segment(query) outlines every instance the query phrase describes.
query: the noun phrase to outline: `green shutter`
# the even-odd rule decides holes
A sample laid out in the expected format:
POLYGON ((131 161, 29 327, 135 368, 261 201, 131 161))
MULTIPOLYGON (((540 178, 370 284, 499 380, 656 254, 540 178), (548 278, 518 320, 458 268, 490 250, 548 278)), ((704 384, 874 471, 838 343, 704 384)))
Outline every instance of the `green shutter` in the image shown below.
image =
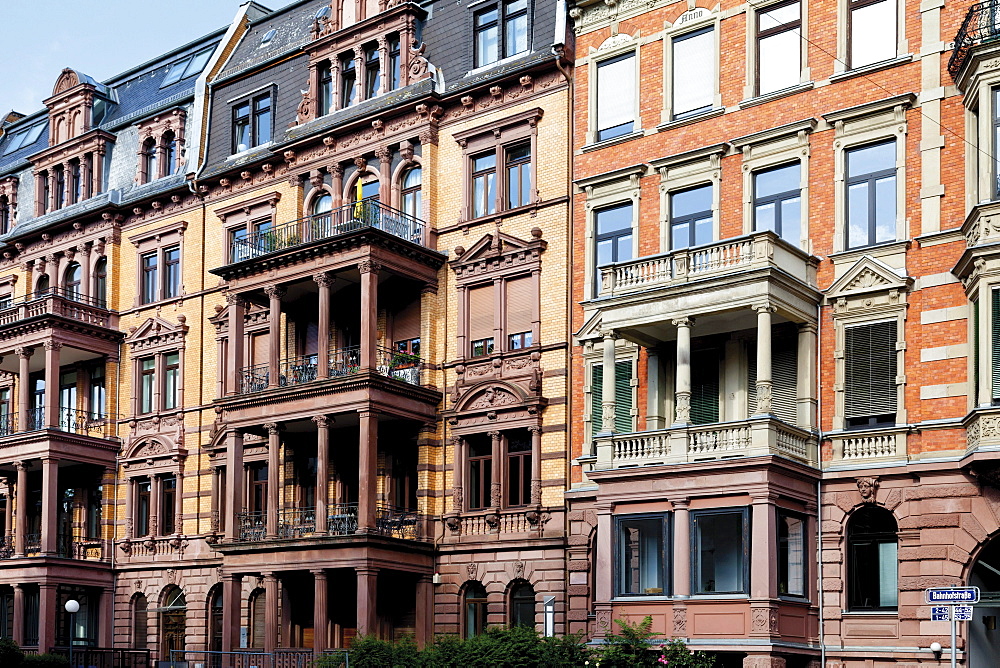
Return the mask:
MULTIPOLYGON (((780 325, 773 329, 772 350, 772 414, 789 424, 796 424, 797 415, 797 330, 792 327, 780 325)), ((756 413, 757 407, 756 380, 756 342, 750 341, 747 345, 748 375, 747 414, 752 416, 756 413)))
POLYGON ((896 407, 896 358, 897 321, 890 321, 850 327, 845 330, 845 415, 853 425, 880 423, 895 419, 896 407))
POLYGON ((992 293, 991 347, 992 393, 992 400, 1000 399, 1000 290, 994 289, 992 293))
POLYGON ((972 371, 973 383, 972 387, 973 399, 973 405, 978 407, 980 394, 979 390, 980 384, 979 364, 980 358, 980 336, 979 332, 980 324, 980 320, 979 299, 972 299, 973 315, 973 338, 972 361, 973 367, 972 371))
POLYGON ((620 361, 615 363, 615 400, 616 404, 615 421, 615 432, 626 433, 633 431, 632 412, 632 403, 633 394, 631 382, 633 371, 633 361, 620 361))
POLYGON ((709 424, 719 422, 719 351, 714 349, 692 351, 691 358, 691 423, 696 424, 709 424))
POLYGON ((590 436, 592 440, 597 433, 601 432, 602 422, 603 380, 603 366, 598 364, 591 365, 591 431, 590 436))

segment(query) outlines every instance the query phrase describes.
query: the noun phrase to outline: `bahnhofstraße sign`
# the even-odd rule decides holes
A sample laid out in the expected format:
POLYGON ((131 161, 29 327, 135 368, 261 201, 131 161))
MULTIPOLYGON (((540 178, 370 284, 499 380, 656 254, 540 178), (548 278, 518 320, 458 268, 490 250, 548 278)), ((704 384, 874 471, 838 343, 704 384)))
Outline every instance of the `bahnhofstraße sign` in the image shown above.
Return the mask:
POLYGON ((929 588, 925 590, 926 602, 932 604, 959 605, 957 604, 971 605, 979 602, 980 598, 980 594, 979 587, 955 587, 929 588))

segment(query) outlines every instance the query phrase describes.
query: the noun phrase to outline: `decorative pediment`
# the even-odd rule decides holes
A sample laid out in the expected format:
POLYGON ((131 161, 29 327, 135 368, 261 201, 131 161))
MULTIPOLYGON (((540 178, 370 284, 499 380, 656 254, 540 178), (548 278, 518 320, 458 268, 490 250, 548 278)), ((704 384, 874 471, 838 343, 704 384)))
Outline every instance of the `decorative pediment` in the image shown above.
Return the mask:
POLYGON ((825 303, 833 305, 834 313, 841 313, 856 309, 870 309, 878 307, 896 307, 905 301, 905 294, 912 288, 913 278, 904 275, 876 258, 866 255, 861 258, 834 282, 825 292, 825 303))
POLYGON ((467 392, 456 407, 456 411, 488 411, 521 406, 528 398, 516 384, 493 380, 482 384, 467 392))
POLYGON ((175 347, 183 345, 184 337, 189 329, 186 324, 186 317, 182 313, 178 318, 178 324, 173 324, 159 317, 150 317, 137 328, 132 328, 125 340, 133 352, 140 351, 147 351, 162 347, 175 347))
MULTIPOLYGON (((167 433, 159 433, 157 434, 146 434, 133 438, 124 449, 123 458, 126 468, 133 469, 151 466, 169 465, 186 456, 187 452, 179 441, 174 438, 175 434, 167 433)), ((172 423, 166 426, 168 431, 174 430, 179 425, 172 423)), ((175 420, 182 420, 178 416, 175 420)), ((180 430, 184 429, 181 423, 180 430)))
POLYGON ((485 235, 469 249, 459 246, 454 249, 455 258, 451 263, 458 277, 480 276, 497 271, 509 273, 511 268, 520 265, 524 265, 529 268, 540 263, 540 254, 547 248, 547 243, 542 238, 542 230, 536 227, 532 229, 532 240, 526 241, 502 232, 498 228, 494 233, 485 235))
POLYGON ((603 338, 603 334, 601 330, 602 324, 602 312, 598 310, 593 313, 579 330, 574 335, 580 344, 589 341, 595 341, 603 338))

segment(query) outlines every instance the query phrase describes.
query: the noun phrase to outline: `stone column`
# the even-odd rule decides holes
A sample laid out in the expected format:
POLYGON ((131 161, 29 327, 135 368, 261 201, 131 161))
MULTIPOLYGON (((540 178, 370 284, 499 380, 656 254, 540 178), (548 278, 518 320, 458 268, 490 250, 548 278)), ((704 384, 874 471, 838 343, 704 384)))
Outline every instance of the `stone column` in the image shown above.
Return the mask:
POLYGON ((433 631, 434 609, 432 576, 428 574, 418 576, 416 587, 416 612, 417 626, 415 635, 418 647, 423 648, 433 641, 434 635, 433 631))
POLYGON ((757 314, 757 345, 756 378, 757 405, 755 415, 773 414, 772 399, 772 355, 771 332, 771 315, 776 309, 767 303, 753 307, 757 314))
POLYGON ((241 393, 242 370, 244 363, 244 341, 246 300, 242 296, 231 294, 226 297, 229 303, 228 324, 228 381, 226 391, 227 397, 241 393))
POLYGON ((664 414, 664 374, 660 359, 660 355, 656 348, 647 348, 647 411, 646 426, 647 430, 658 430, 666 427, 666 418, 664 414))
POLYGON ((132 478, 126 478, 125 483, 125 531, 127 540, 135 537, 134 534, 135 493, 136 481, 132 478))
POLYGON ((184 533, 183 528, 183 475, 184 473, 183 464, 180 464, 175 476, 175 504, 173 509, 167 509, 166 512, 173 511, 175 515, 174 522, 174 534, 180 535, 184 533))
POLYGON ((223 628, 222 651, 230 652, 240 647, 240 641, 241 614, 243 606, 241 591, 242 576, 233 574, 226 574, 222 576, 224 605, 223 606, 223 628))
POLYGON ((19 646, 24 646, 25 600, 23 586, 18 583, 13 585, 14 593, 13 628, 13 642, 19 646))
POLYGON ((81 268, 80 294, 86 302, 92 294, 92 283, 90 253, 90 247, 82 243, 76 247, 77 254, 77 258, 81 268))
POLYGON ((378 423, 376 414, 368 410, 359 411, 359 486, 358 533, 372 533, 376 531, 377 445, 378 441, 378 423))
POLYGON ((53 583, 39 583, 39 611, 38 618, 39 622, 38 631, 39 653, 48 652, 55 644, 56 621, 59 615, 65 615, 64 611, 57 609, 57 585, 53 583))
POLYGON ((673 520, 674 545, 673 554, 673 588, 675 598, 687 599, 691 592, 691 564, 689 499, 677 499, 671 501, 674 513, 673 520))
POLYGON ((81 199, 89 199, 93 193, 93 177, 92 168, 93 154, 89 153, 84 155, 81 161, 81 199))
POLYGON ((266 533, 268 538, 276 538, 278 533, 280 494, 282 479, 280 468, 280 432, 278 423, 265 423, 264 426, 268 433, 268 470, 267 493, 266 524, 266 533))
POLYGON ((226 454, 227 494, 226 506, 228 510, 227 514, 225 535, 228 540, 238 540, 240 533, 240 515, 243 510, 243 484, 244 480, 243 463, 243 435, 239 430, 234 430, 229 437, 231 442, 226 454))
POLYGON ((51 428, 58 428, 60 423, 59 418, 60 351, 62 344, 55 341, 46 341, 44 345, 45 351, 45 387, 44 426, 51 428))
POLYGON ((327 576, 324 569, 311 570, 314 578, 314 611, 313 615, 314 635, 314 651, 317 655, 329 647, 328 632, 328 589, 327 576))
POLYGON ((317 429, 317 473, 315 497, 316 501, 316 511, 315 530, 317 534, 327 533, 328 527, 329 458, 329 426, 332 419, 324 415, 312 417, 317 429))
POLYGON ((278 646, 279 613, 279 602, 278 581, 276 575, 272 572, 263 572, 265 596, 265 621, 264 644, 264 653, 272 653, 278 646))
POLYGON ((492 473, 490 487, 491 491, 490 496, 490 507, 497 512, 502 506, 502 491, 500 481, 503 463, 502 442, 502 435, 500 431, 494 430, 489 432, 491 439, 491 445, 492 473))
POLYGON ((361 324, 360 367, 372 371, 377 367, 377 357, 378 279, 379 265, 373 261, 365 260, 358 265, 361 276, 361 324))
POLYGON ((14 495, 14 485, 15 481, 13 477, 8 477, 4 480, 7 486, 7 491, 5 507, 5 537, 9 543, 14 535, 13 515, 14 495))
POLYGON ((15 540, 14 551, 16 557, 23 557, 25 553, 25 544, 28 516, 28 485, 27 481, 28 475, 28 465, 26 461, 19 461, 15 463, 17 474, 16 497, 18 502, 15 520, 16 525, 14 534, 15 540))
MULTIPOLYGON (((339 164, 330 164, 327 169, 331 176, 331 188, 333 192, 332 200, 333 210, 344 204, 343 191, 344 183, 343 185, 344 167, 339 164)), ((339 80, 335 77, 339 68, 335 62, 331 62, 331 67, 334 71, 334 98, 333 109, 339 109, 336 98, 339 96, 339 80)))
POLYGON ((217 533, 223 523, 222 516, 222 505, 220 492, 221 482, 221 467, 216 466, 212 466, 211 470, 212 474, 211 489, 211 505, 212 517, 210 523, 210 532, 217 533))
MULTIPOLYGON (((56 202, 58 201, 57 192, 57 184, 56 169, 50 169, 48 174, 49 184, 49 189, 47 206, 46 210, 50 212, 56 210, 56 202)), ((52 285, 54 285, 56 281, 52 280, 52 285)))
POLYGON ((531 458, 531 496, 530 503, 537 506, 541 504, 541 439, 542 427, 539 425, 527 427, 532 439, 531 458))
POLYGON ((691 330, 695 320, 686 317, 673 320, 673 324, 677 329, 675 384, 675 411, 674 424, 679 425, 689 424, 691 420, 690 412, 691 386, 691 330))
POLYGON ((803 323, 798 326, 797 367, 797 404, 796 411, 797 425, 803 428, 811 430, 816 428, 817 424, 817 325, 813 323, 803 323))
POLYGON ((275 388, 279 386, 280 376, 281 341, 281 299, 285 292, 280 286, 272 285, 265 288, 265 292, 269 299, 269 312, 268 321, 269 325, 268 372, 268 388, 275 388))
MULTIPOLYGON (((760 555, 774 554, 777 544, 777 523, 775 509, 773 504, 774 498, 772 494, 764 492, 759 494, 752 494, 752 514, 751 521, 752 531, 750 553, 760 555)), ((777 599, 777 559, 764 559, 762 563, 752 564, 750 588, 751 599, 777 599)))
POLYGON ((17 431, 27 431, 31 429, 29 413, 31 400, 31 394, 30 371, 29 367, 30 359, 34 352, 34 349, 29 347, 22 347, 15 350, 19 360, 18 393, 18 420, 17 431))
POLYGON ((602 365, 603 369, 602 398, 602 408, 601 433, 613 433, 615 429, 616 404, 615 397, 616 368, 615 361, 615 341, 618 335, 613 331, 603 332, 602 365))
POLYGON ((329 377, 330 319, 330 308, 331 290, 334 280, 332 275, 324 272, 314 275, 313 279, 317 284, 319 289, 318 302, 318 338, 317 361, 317 379, 325 379, 329 377))
POLYGON ((154 475, 150 477, 150 504, 149 527, 149 536, 154 537, 159 535, 161 523, 160 519, 161 503, 162 479, 162 475, 154 475))
MULTIPOLYGON (((59 491, 58 480, 58 460, 47 456, 42 461, 42 506, 41 529, 41 551, 43 555, 55 555, 57 551, 59 491)), ((41 616, 42 620, 49 620, 54 618, 41 616)))
MULTIPOLYGON (((392 169, 391 163, 392 159, 392 153, 387 147, 380 147, 375 150, 375 155, 379 159, 380 167, 380 182, 379 199, 380 203, 391 207, 391 197, 392 189, 391 185, 392 169)), ((381 85, 384 85, 389 73, 384 69, 382 69, 381 85)))
POLYGON ((464 509, 464 498, 463 473, 466 460, 464 453, 464 440, 458 436, 451 436, 451 442, 453 449, 453 477, 452 500, 452 511, 455 513, 461 513, 464 509))
POLYGON ((376 634, 377 628, 377 610, 376 606, 377 596, 377 585, 378 569, 369 567, 357 567, 357 636, 376 634))
POLYGON ((114 617, 114 586, 110 586, 101 588, 98 605, 99 621, 97 625, 99 633, 98 646, 109 648, 113 646, 113 640, 114 630, 112 621, 114 617))

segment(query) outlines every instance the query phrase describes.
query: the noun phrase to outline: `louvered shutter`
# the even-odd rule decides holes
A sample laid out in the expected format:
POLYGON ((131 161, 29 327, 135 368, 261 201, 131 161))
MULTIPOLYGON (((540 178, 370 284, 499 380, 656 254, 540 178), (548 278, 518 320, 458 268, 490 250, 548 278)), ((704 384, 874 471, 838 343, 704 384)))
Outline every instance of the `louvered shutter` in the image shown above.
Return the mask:
POLYGON ((717 349, 710 349, 691 352, 691 423, 696 424, 707 424, 719 422, 719 354, 717 349))
POLYGON ((856 424, 865 424, 862 418, 879 418, 873 422, 884 422, 894 418, 896 410, 896 340, 897 324, 895 320, 851 327, 845 329, 845 417, 856 424))
MULTIPOLYGON (((772 413, 780 419, 790 424, 796 424, 797 415, 797 341, 791 336, 777 336, 773 339, 772 350, 772 413)), ((750 343, 747 350, 748 370, 747 415, 756 414, 757 406, 756 383, 757 379, 756 348, 754 343, 750 343)))
POLYGON ((991 366, 992 388, 991 398, 994 400, 1000 399, 1000 290, 992 290, 992 296, 991 345, 991 366))
POLYGON ((603 365, 592 365, 591 370, 591 439, 601 431, 602 423, 603 381, 603 365))
POLYGON ((633 373, 633 361, 621 361, 615 363, 615 431, 625 433, 633 431, 632 422, 632 403, 633 395, 631 381, 633 373))
POLYGON ((974 405, 978 405, 980 400, 980 374, 979 370, 980 354, 980 336, 979 332, 980 322, 979 299, 972 300, 973 314, 973 348, 972 352, 973 376, 973 384, 972 389, 974 405))
POLYGON ((396 313, 393 322, 393 340, 398 341, 406 341, 420 337, 420 300, 414 300, 396 313))
POLYGON ((506 281, 507 298, 506 305, 506 335, 511 335, 530 331, 532 327, 532 294, 530 277, 524 277, 506 281))
POLYGON ((493 338, 494 330, 494 319, 493 315, 494 301, 493 295, 494 291, 493 283, 483 286, 469 289, 469 331, 470 341, 493 338))

